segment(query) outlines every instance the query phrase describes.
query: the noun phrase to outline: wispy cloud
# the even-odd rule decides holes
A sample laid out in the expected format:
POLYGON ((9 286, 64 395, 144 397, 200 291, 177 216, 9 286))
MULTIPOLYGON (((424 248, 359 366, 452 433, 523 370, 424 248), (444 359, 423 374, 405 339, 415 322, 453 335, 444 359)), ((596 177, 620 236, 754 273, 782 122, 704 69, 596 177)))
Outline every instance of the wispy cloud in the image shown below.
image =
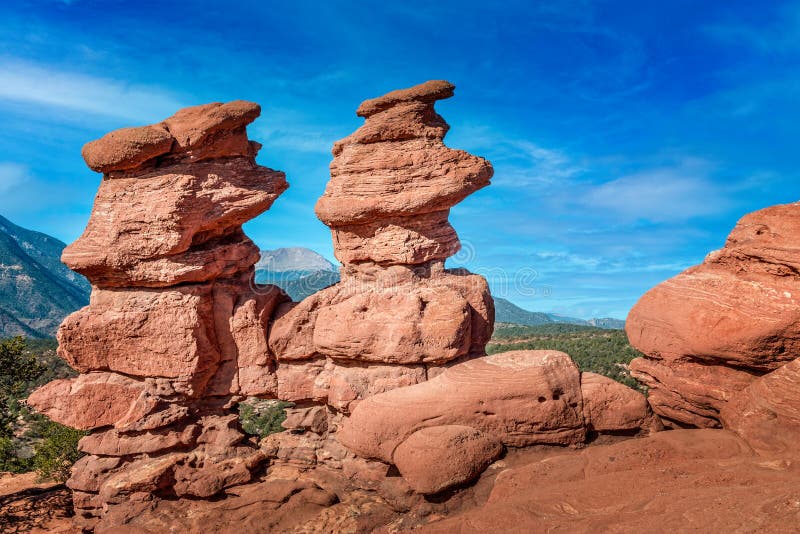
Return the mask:
POLYGON ((0 101, 63 109, 70 111, 117 118, 139 123, 162 118, 182 107, 177 98, 167 91, 158 87, 132 84, 121 81, 61 70, 43 65, 10 58, 0 58, 0 101))
POLYGON ((581 202, 585 207, 600 210, 607 210, 623 221, 643 220, 660 223, 667 222, 682 222, 695 217, 711 215, 725 211, 730 206, 721 188, 710 179, 711 165, 703 160, 689 158, 682 161, 676 166, 651 169, 629 175, 601 184, 590 189, 583 195, 581 202))
MULTIPOLYGON (((485 157, 491 161, 495 169, 493 183, 496 187, 513 188, 534 188, 563 182, 584 172, 584 167, 562 150, 546 147, 526 139, 515 139, 484 126, 468 126, 459 133, 459 140, 467 141, 469 151, 485 157)), ((460 146, 457 142, 454 146, 460 146)))

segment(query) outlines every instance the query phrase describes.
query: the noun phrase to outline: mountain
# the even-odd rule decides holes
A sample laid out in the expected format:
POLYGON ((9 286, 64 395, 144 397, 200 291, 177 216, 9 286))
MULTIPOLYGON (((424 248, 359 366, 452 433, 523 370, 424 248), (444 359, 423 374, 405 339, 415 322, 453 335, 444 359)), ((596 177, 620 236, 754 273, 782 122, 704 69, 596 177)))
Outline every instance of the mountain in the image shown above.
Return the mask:
POLYGON ((524 309, 503 298, 498 297, 494 297, 495 307, 495 320, 499 323, 509 323, 530 326, 535 326, 556 323, 548 314, 541 312, 532 312, 524 309))
POLYGON ((256 265, 256 270, 267 271, 275 273, 296 272, 337 271, 339 270, 329 261, 321 255, 310 249, 299 247, 293 247, 289 248, 280 248, 272 250, 261 250, 261 259, 256 265))
MULTIPOLYGON (((262 251, 262 256, 256 267, 256 282, 260 284, 273 284, 282 288, 295 301, 299 301, 318 291, 336 283, 340 280, 339 272, 334 265, 322 256, 310 249, 298 247, 262 251)), ((581 319, 549 313, 528 311, 503 298, 495 297, 496 322, 530 326, 553 324, 569 324, 611 329, 624 329, 624 321, 611 318, 581 319)))
POLYGON ((70 270, 60 262, 61 253, 66 245, 57 239, 42 233, 21 228, 0 215, 0 337, 23 335, 30 337, 52 337, 65 316, 87 304, 91 287, 86 279, 70 270))
POLYGON ((339 281, 339 273, 337 268, 324 257, 312 250, 300 247, 261 250, 261 259, 256 265, 255 281, 260 284, 273 284, 280 287, 295 301, 300 301, 314 293, 339 281))
POLYGON ((587 321, 590 326, 594 326, 599 328, 608 329, 625 329, 625 321, 620 319, 612 318, 594 318, 587 321))

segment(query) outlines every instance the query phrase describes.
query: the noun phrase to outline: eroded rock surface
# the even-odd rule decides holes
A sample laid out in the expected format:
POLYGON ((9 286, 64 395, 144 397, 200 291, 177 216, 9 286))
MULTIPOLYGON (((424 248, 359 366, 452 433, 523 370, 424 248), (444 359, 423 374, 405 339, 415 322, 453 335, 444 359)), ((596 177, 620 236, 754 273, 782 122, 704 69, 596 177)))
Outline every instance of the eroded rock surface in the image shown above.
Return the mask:
POLYGON ((625 325, 629 340, 647 357, 630 364, 634 375, 651 388, 651 403, 656 412, 677 426, 718 427, 720 410, 756 377, 775 370, 796 358, 800 345, 800 279, 797 268, 800 255, 797 248, 796 237, 800 222, 800 203, 770 207, 744 216, 732 231, 724 248, 709 254, 704 262, 653 288, 633 308, 625 325))
POLYGON ((143 495, 209 498, 235 485, 249 482, 266 458, 256 445, 246 440, 230 407, 246 394, 276 395, 275 361, 267 346, 267 325, 276 306, 289 299, 275 287, 256 288, 252 282, 259 250, 243 233, 240 225, 267 209, 287 186, 283 173, 256 165, 254 157, 260 146, 247 139, 246 126, 260 114, 259 106, 247 101, 186 108, 160 124, 116 131, 86 145, 83 153, 89 167, 105 173, 84 235, 64 251, 63 262, 89 278, 94 287, 89 306, 67 317, 59 331, 59 355, 84 375, 51 383, 32 394, 28 403, 57 422, 94 432, 82 439, 78 448, 88 455, 75 465, 69 485, 74 491, 77 525, 91 529, 98 520, 136 509, 143 495))

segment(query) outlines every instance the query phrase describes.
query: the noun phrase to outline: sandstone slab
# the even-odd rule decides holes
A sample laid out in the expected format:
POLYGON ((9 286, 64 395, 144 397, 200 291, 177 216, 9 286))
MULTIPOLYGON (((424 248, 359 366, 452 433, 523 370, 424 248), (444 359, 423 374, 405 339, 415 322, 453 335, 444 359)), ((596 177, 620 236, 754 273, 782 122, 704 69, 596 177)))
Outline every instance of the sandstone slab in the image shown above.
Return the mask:
POLYGON ((184 380, 200 391, 220 359, 214 329, 212 287, 204 285, 188 285, 163 291, 155 290, 94 290, 88 306, 69 316, 62 325, 58 333, 59 355, 78 371, 85 372, 106 370, 138 377, 160 377, 184 380))
POLYGON ((800 358, 775 371, 754 380, 745 388, 736 394, 722 409, 721 418, 725 427, 737 433, 755 450, 766 455, 793 458, 800 456, 797 446, 800 435, 800 358))
POLYGON ((28 404, 54 421, 77 429, 86 430, 113 425, 129 420, 136 420, 144 417, 155 407, 156 401, 145 394, 145 387, 143 383, 115 373, 88 373, 73 379, 62 379, 51 382, 33 392, 27 399, 28 404))

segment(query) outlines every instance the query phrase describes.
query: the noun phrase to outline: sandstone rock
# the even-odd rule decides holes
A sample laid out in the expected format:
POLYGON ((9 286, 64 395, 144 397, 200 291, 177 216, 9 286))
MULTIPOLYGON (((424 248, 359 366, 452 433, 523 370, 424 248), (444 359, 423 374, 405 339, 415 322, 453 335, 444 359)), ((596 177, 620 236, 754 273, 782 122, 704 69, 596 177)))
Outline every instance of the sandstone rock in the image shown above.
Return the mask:
POLYGON ((279 361, 300 360, 323 356, 336 359, 399 364, 442 363, 467 355, 481 355, 492 333, 494 318, 494 308, 485 278, 460 271, 451 272, 442 270, 432 273, 426 272, 423 277, 397 271, 378 274, 362 271, 355 275, 348 275, 342 282, 312 295, 298 304, 280 306, 269 333, 269 346, 279 361))
POLYGON ((103 483, 100 488, 99 495, 104 502, 115 501, 135 493, 142 492, 150 493, 169 486, 172 480, 175 465, 186 457, 182 454, 174 453, 166 455, 138 460, 130 464, 103 483))
POLYGON ((721 430, 677 430, 656 433, 646 438, 628 440, 608 446, 595 446, 503 471, 497 477, 486 504, 418 529, 421 533, 541 532, 672 532, 695 531, 728 532, 743 530, 790 532, 796 524, 797 507, 784 504, 794 490, 798 470, 794 467, 768 465, 753 456, 746 444, 732 433, 721 430))
POLYGON ((274 397, 277 393, 277 378, 275 372, 275 359, 267 344, 267 334, 270 318, 281 303, 289 299, 277 286, 268 285, 256 287, 250 283, 251 277, 229 283, 216 283, 214 289, 214 307, 217 338, 221 353, 221 362, 206 390, 206 396, 261 396, 274 397))
POLYGON ((163 123, 175 139, 178 153, 187 152, 191 161, 195 161, 217 157, 250 155, 252 150, 247 139, 245 127, 260 115, 261 109, 258 104, 245 101, 234 101, 227 103, 214 103, 191 107, 182 109, 163 123))
POLYGON ((420 383, 426 381, 426 369, 422 366, 370 365, 348 365, 338 364, 333 367, 329 385, 327 404, 335 408, 341 412, 348 413, 363 399, 381 393, 395 389, 420 383))
POLYGON ((174 378, 188 381, 199 393, 220 359, 215 342, 211 286, 187 285, 165 290, 94 290, 91 296, 90 305, 71 315, 64 321, 58 333, 59 355, 80 372, 108 370, 133 376, 174 378))
POLYGON ((480 431, 470 427, 455 425, 445 425, 423 428, 414 433, 398 446, 393 455, 393 462, 404 478, 415 491, 425 494, 434 494, 457 485, 472 481, 484 471, 487 466, 499 457, 503 449, 502 444, 480 431))
POLYGON ((433 290, 421 287, 412 292, 406 292, 400 287, 393 290, 361 292, 342 302, 321 308, 318 314, 313 336, 314 345, 318 352, 332 358, 401 364, 450 361, 469 352, 471 319, 468 302, 454 291, 441 286, 433 290))
POLYGON ((396 92, 363 103, 357 112, 367 120, 355 133, 333 145, 334 160, 331 164, 331 179, 316 207, 318 217, 332 229, 336 257, 344 263, 372 262, 383 265, 404 264, 421 264, 433 260, 443 260, 459 250, 458 236, 447 221, 449 208, 476 190, 487 185, 492 175, 491 165, 485 160, 445 146, 442 142, 449 126, 433 109, 434 101, 453 96, 453 85, 443 81, 433 81, 396 92))
POLYGON ((175 482, 172 488, 176 495, 184 497, 209 498, 232 486, 249 482, 253 478, 252 471, 264 461, 265 457, 261 451, 242 447, 230 449, 230 457, 215 460, 196 453, 190 454, 181 464, 177 465, 174 472, 175 482))
POLYGON ((420 264, 433 260, 446 258, 461 250, 457 234, 448 221, 449 209, 425 214, 415 217, 399 217, 383 219, 374 223, 337 227, 332 233, 337 258, 344 263, 354 263, 366 261, 372 261, 379 264, 420 264))
POLYGON ((171 134, 161 124, 141 127, 120 129, 112 132, 95 141, 86 144, 82 150, 83 157, 89 167, 93 170, 104 173, 117 170, 130 170, 141 166, 146 162, 164 154, 170 152, 174 140, 171 134))
POLYGON ((721 417, 725 427, 739 434, 750 446, 761 454, 785 457, 799 457, 797 444, 800 439, 800 359, 796 359, 783 367, 766 375, 756 379, 738 393, 722 408, 721 417))
POLYGON ((278 386, 278 397, 283 400, 291 402, 308 400, 317 401, 325 401, 328 395, 328 391, 333 364, 323 359, 319 359, 297 363, 281 363, 276 370, 278 386))
POLYGON ((187 406, 165 402, 160 402, 152 412, 145 416, 140 418, 134 417, 127 417, 119 421, 115 424, 115 428, 122 433, 139 432, 156 429, 184 421, 190 416, 190 408, 187 406))
POLYGON ((155 407, 156 401, 144 395, 144 383, 113 373, 89 373, 73 379, 64 379, 51 382, 33 392, 27 399, 28 404, 54 421, 78 429, 87 430, 116 424, 123 420, 135 420, 143 417, 155 407))
POLYGON ((704 428, 719 428, 719 410, 738 392, 745 388, 755 377, 748 373, 724 366, 705 365, 691 361, 673 361, 668 363, 650 358, 637 358, 630 363, 631 375, 649 388, 648 401, 652 408, 667 424, 678 428, 689 426, 704 428))
POLYGON ((306 469, 317 465, 317 451, 322 445, 323 439, 317 435, 312 433, 299 434, 291 432, 281 432, 268 435, 260 444, 260 448, 267 457, 274 458, 283 463, 306 469))
POLYGON ((96 285, 103 287, 163 287, 189 282, 205 281, 245 270, 258 260, 258 250, 241 232, 241 224, 265 211, 288 186, 283 173, 258 166, 249 158, 235 158, 226 160, 171 166, 136 177, 105 180, 101 183, 88 225, 81 237, 64 250, 62 260, 72 269, 86 276, 96 285))
POLYGON ((731 233, 724 248, 709 254, 703 264, 693 267, 649 291, 633 308, 626 322, 626 329, 631 343, 649 358, 635 361, 632 367, 651 389, 651 403, 657 413, 682 425, 718 426, 719 411, 736 391, 740 390, 755 377, 774 370, 793 360, 800 349, 800 280, 797 276, 797 247, 793 239, 800 220, 800 202, 757 211, 742 218, 731 233))
POLYGON ((101 456, 123 456, 139 454, 149 454, 176 449, 184 449, 195 444, 201 428, 197 425, 191 424, 179 429, 173 429, 169 428, 155 431, 149 431, 133 434, 123 434, 114 429, 88 435, 79 441, 78 448, 83 453, 101 456))
POLYGON ((91 455, 87 455, 75 462, 71 469, 71 477, 67 482, 67 486, 71 489, 80 491, 97 493, 101 485, 110 475, 111 471, 120 466, 122 462, 120 458, 112 457, 100 457, 91 455))
POLYGON ((583 401, 584 418, 589 429, 598 432, 609 432, 658 429, 658 424, 654 417, 647 400, 642 394, 610 378, 592 372, 581 372, 581 389, 583 401))
POLYGON ((435 101, 452 97, 454 93, 455 86, 447 81, 441 80, 433 80, 410 88, 392 91, 380 97, 364 101, 357 110, 357 115, 363 117, 367 117, 388 109, 402 103, 411 102, 420 102, 426 104, 433 104, 435 101))
POLYGON ((235 156, 254 156, 254 149, 250 147, 244 127, 260 116, 260 105, 242 100, 228 103, 214 103, 182 109, 160 124, 116 130, 95 141, 88 143, 83 147, 82 154, 88 166, 96 171, 112 175, 115 171, 129 171, 156 166, 160 162, 155 159, 171 153, 180 154, 180 158, 161 158, 195 161, 204 159, 235 156))
POLYGON ((234 414, 226 415, 208 415, 200 418, 199 423, 202 429, 196 441, 199 444, 210 444, 223 449, 229 448, 241 442, 245 437, 241 431, 238 422, 238 416, 234 414))
POLYGON ((789 277, 776 277, 756 272, 736 271, 714 263, 703 263, 661 284, 644 295, 632 310, 625 326, 631 343, 646 355, 668 361, 689 357, 712 364, 719 364, 748 369, 762 373, 779 367, 792 359, 800 348, 800 314, 800 279, 789 277))
POLYGON ((283 428, 294 430, 309 431, 318 434, 324 434, 327 430, 328 415, 325 406, 316 405, 306 407, 286 409, 286 418, 282 424, 283 428))
POLYGON ((509 446, 524 446, 536 444, 550 444, 569 445, 584 442, 585 436, 581 399, 579 370, 567 354, 555 351, 513 351, 464 362, 449 368, 437 377, 421 384, 397 389, 365 399, 356 408, 339 433, 339 440, 352 451, 361 456, 391 463, 393 451, 414 432, 427 427, 447 425, 470 426, 509 446))

